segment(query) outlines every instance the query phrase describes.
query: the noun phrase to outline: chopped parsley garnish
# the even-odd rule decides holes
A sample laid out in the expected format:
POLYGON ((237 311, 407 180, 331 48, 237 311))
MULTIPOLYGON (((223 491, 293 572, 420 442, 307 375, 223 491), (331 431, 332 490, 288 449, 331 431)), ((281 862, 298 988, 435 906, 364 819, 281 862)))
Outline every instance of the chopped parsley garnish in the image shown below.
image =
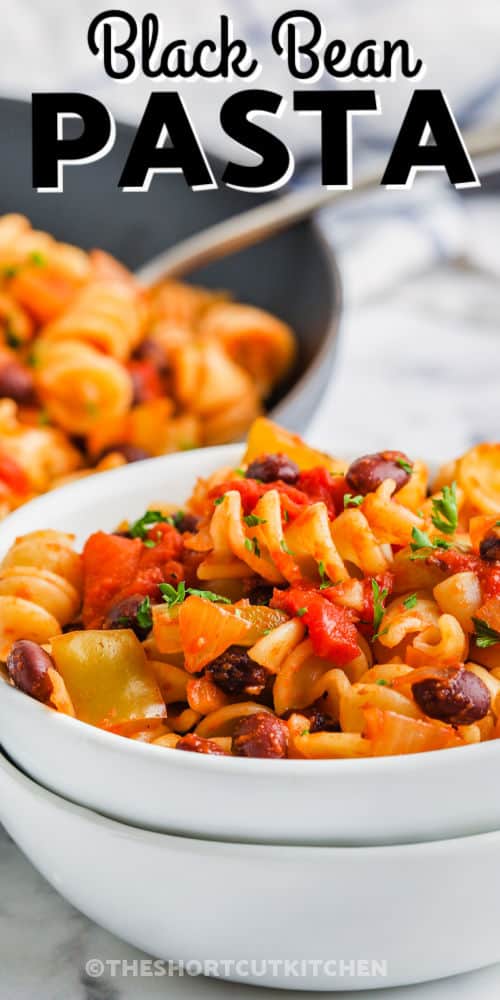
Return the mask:
POLYGON ((217 506, 223 503, 223 502, 225 498, 226 494, 223 494, 215 499, 214 501, 214 505, 217 506))
POLYGON ((267 523, 266 519, 261 518, 254 514, 250 514, 243 517, 243 519, 247 526, 252 527, 267 523))
POLYGON ((352 495, 348 493, 343 496, 343 505, 345 510, 349 507, 357 507, 362 503, 364 499, 363 495, 352 495))
POLYGON ((403 602, 403 605, 408 611, 416 607, 418 598, 416 593, 415 593, 408 596, 403 602))
POLYGON ((192 596, 196 596, 209 601, 227 604, 231 604, 230 599, 209 590, 204 590, 193 588, 187 588, 186 593, 192 596))
POLYGON ((230 604, 231 602, 228 598, 217 594, 209 590, 202 590, 194 588, 186 588, 184 581, 181 581, 176 587, 168 583, 163 583, 159 585, 159 589, 162 595, 164 601, 170 608, 183 603, 187 596, 195 596, 209 601, 230 604))
MULTIPOLYGON (((146 542, 151 540, 147 540, 147 531, 156 524, 161 523, 166 523, 173 524, 173 518, 168 516, 163 515, 160 511, 149 510, 129 527, 129 534, 134 538, 139 538, 146 542)), ((154 542, 151 544, 154 546, 154 542)))
POLYGON ((456 482, 452 482, 451 486, 444 486, 442 492, 442 496, 432 500, 432 523, 438 530, 446 534, 452 534, 456 531, 458 524, 458 510, 457 503, 456 482))
POLYGON ((285 539, 283 537, 280 542, 280 547, 283 552, 291 556, 295 555, 289 547, 285 539))
POLYGON ((183 603, 186 597, 186 589, 184 581, 181 581, 176 588, 173 584, 165 583, 159 584, 159 589, 162 595, 163 601, 171 608, 178 604, 183 603))
POLYGON ((412 475, 413 471, 413 466, 403 458, 396 458, 396 464, 402 469, 410 476, 412 475))
POLYGON ((308 609, 308 608, 304 606, 297 609, 296 614, 298 617, 302 617, 307 613, 308 609))
POLYGON ((3 268, 2 273, 3 277, 7 279, 11 279, 15 277, 19 271, 19 267, 14 265, 10 265, 3 268))
POLYGON ((389 686, 389 685, 388 681, 383 678, 380 678, 375 681, 376 685, 381 686, 389 686))
POLYGON ((149 596, 146 596, 137 609, 136 618, 137 623, 141 629, 150 630, 153 624, 152 615, 151 604, 149 596))
POLYGON ((13 327, 9 321, 7 321, 5 329, 5 338, 7 346, 13 349, 19 348, 22 344, 22 340, 16 332, 13 327))
POLYGON ((246 476, 246 470, 240 467, 234 470, 235 475, 236 475, 243 478, 246 476))
POLYGON ((34 251, 30 254, 29 261, 30 263, 37 267, 43 267, 47 264, 46 257, 39 251, 34 251))
POLYGON ((246 538, 244 544, 246 549, 250 552, 254 554, 259 558, 261 554, 257 539, 253 538, 246 538))
POLYGON ((413 554, 410 558, 413 560, 427 557, 427 552, 423 550, 449 549, 452 547, 450 542, 440 538, 431 540, 427 534, 416 527, 412 528, 412 540, 410 547, 413 554))
POLYGON ((475 628, 475 637, 476 645, 480 648, 488 648, 495 645, 500 644, 500 632, 487 624, 484 620, 474 617, 472 618, 475 628))
POLYGON ((388 588, 381 589, 377 581, 373 577, 371 581, 373 598, 373 626, 374 634, 372 640, 373 641, 383 634, 379 631, 385 610, 384 602, 389 593, 388 588))
POLYGON ((305 736, 310 734, 310 730, 309 728, 305 728, 300 732, 300 736, 305 736))
POLYGON ((41 409, 38 415, 38 422, 39 426, 46 426, 50 424, 50 418, 46 409, 41 409))

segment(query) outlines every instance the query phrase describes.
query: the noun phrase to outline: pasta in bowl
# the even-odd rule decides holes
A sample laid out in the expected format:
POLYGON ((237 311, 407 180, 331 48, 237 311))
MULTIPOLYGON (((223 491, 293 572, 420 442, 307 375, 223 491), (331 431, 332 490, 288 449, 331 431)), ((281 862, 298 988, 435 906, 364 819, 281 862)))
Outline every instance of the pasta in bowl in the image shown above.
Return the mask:
POLYGON ((439 473, 430 493, 426 465, 394 450, 346 462, 326 457, 261 417, 252 427, 245 455, 235 448, 155 460, 141 484, 133 467, 70 486, 17 512, 3 527, 0 581, 1 656, 6 665, 0 700, 1 735, 8 753, 39 780, 76 800, 146 826, 224 837, 314 842, 378 842, 431 837, 493 828, 500 818, 495 802, 482 800, 478 779, 490 759, 496 759, 500 684, 500 626, 499 493, 495 494, 500 446, 482 445, 439 473), (133 796, 115 786, 124 756, 137 779, 133 796), (458 812, 451 768, 471 792, 458 812), (57 775, 42 758, 48 743, 58 755, 57 775), (196 807, 202 795, 216 801, 220 811, 196 807), (82 555, 68 535, 78 523, 82 555), (100 773, 88 774, 89 748, 100 773), (411 796, 412 805, 400 812, 399 798, 411 796), (170 793, 159 802, 159 780, 170 793), (24 719, 22 748, 18 735, 20 718, 24 719), (297 794, 306 811, 297 817, 297 794))

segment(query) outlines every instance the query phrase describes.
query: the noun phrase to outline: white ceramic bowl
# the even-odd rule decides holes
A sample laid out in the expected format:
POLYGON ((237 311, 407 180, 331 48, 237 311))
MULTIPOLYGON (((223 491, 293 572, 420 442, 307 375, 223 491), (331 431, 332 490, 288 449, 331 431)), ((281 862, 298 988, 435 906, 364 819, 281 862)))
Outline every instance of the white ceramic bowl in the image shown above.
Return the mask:
POLYGON ((97 923, 157 958, 212 963, 210 973, 267 986, 334 990, 403 985, 475 969, 500 960, 500 833, 423 844, 370 848, 286 847, 211 842, 149 832, 118 824, 45 791, 0 756, 0 819, 26 855, 60 893, 97 923), (291 966, 287 974, 285 960, 302 960, 303 966, 291 966))
MULTIPOLYGON (((122 821, 153 830, 238 841, 292 844, 391 844, 459 836, 500 829, 500 796, 495 794, 500 759, 500 741, 450 750, 401 757, 326 761, 274 761, 201 756, 138 743, 102 731, 56 713, 14 689, 0 677, 0 743, 19 766, 46 787, 78 803, 122 821)), ((0 526, 0 557, 19 533, 46 527, 76 532, 80 543, 96 528, 113 529, 123 517, 140 515, 152 500, 170 499, 181 504, 190 492, 197 475, 206 475, 223 464, 239 464, 242 446, 230 446, 165 457, 83 480, 47 495, 20 509, 0 526)))

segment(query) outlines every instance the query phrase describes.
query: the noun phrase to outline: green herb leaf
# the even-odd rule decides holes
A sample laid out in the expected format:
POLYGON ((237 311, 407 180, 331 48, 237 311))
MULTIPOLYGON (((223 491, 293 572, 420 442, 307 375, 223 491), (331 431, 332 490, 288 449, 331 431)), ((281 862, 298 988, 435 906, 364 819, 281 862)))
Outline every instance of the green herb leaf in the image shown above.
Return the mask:
POLYGON ((251 514, 244 516, 243 521, 250 527, 254 527, 262 524, 266 524, 267 520, 260 517, 254 514, 251 514))
POLYGON ((217 602, 227 604, 231 604, 231 600, 228 598, 208 590, 200 590, 193 588, 188 588, 186 593, 190 595, 199 597, 212 602, 217 602))
POLYGON ((50 424, 50 418, 48 413, 46 409, 41 409, 38 415, 38 422, 39 426, 46 426, 50 424))
POLYGON ((310 734, 310 730, 309 728, 305 728, 300 732, 300 736, 305 736, 310 734))
POLYGON ((218 506, 223 503, 223 502, 225 498, 226 494, 223 494, 215 499, 214 501, 214 505, 217 506, 218 506))
POLYGON ((294 554, 287 544, 285 539, 283 538, 280 542, 280 547, 283 552, 291 556, 294 556, 294 554))
POLYGON ((362 503, 364 499, 363 495, 352 495, 348 493, 343 496, 343 505, 345 510, 349 507, 357 507, 362 503))
POLYGON ((458 524, 458 510, 457 503, 456 482, 452 482, 451 486, 444 486, 442 492, 442 496, 432 500, 432 524, 439 530, 446 534, 452 534, 456 531, 458 524))
POLYGON ((136 615, 136 619, 139 626, 142 629, 148 630, 152 628, 153 623, 151 606, 151 602, 149 596, 146 596, 137 609, 136 615))
POLYGON ((375 683, 379 686, 389 686, 389 685, 388 681, 382 678, 378 678, 375 683))
POLYGON ((2 272, 2 276, 7 279, 11 279, 15 277, 19 271, 19 267, 14 265, 10 265, 3 268, 2 272))
POLYGON ((246 538, 244 544, 246 549, 250 552, 254 554, 259 558, 261 554, 257 539, 253 538, 246 538))
POLYGON ((47 263, 45 255, 39 251, 33 251, 29 257, 29 262, 37 267, 44 267, 47 263))
POLYGON ((413 472, 413 468, 412 464, 401 458, 396 458, 396 464, 402 469, 410 476, 411 476, 413 472))
POLYGON ((427 558, 428 552, 423 550, 450 549, 452 546, 450 542, 440 538, 431 540, 427 534, 416 527, 412 528, 412 540, 410 547, 413 554, 410 558, 413 560, 418 559, 423 559, 427 558))
POLYGON ((484 620, 474 617, 472 618, 475 628, 475 637, 476 643, 479 648, 488 648, 495 645, 500 644, 500 632, 488 625, 484 620))
POLYGON ((170 608, 182 603, 185 599, 186 595, 186 590, 184 581, 180 581, 177 588, 171 584, 167 583, 162 583, 159 585, 159 589, 162 595, 163 600, 170 608))
POLYGON ((246 476, 246 470, 240 467, 234 470, 235 475, 239 477, 245 478, 246 476))
POLYGON ((330 582, 328 578, 325 564, 323 560, 318 560, 318 570, 321 581, 322 587, 326 583, 328 586, 330 582))
POLYGON ((6 343, 11 349, 15 349, 19 348, 22 344, 22 340, 16 332, 13 327, 8 320, 5 327, 5 337, 6 343))
POLYGON ((165 516, 159 511, 149 510, 129 527, 129 532, 132 538, 139 538, 143 540, 147 538, 147 531, 154 525, 160 523, 173 523, 172 517, 165 516))
POLYGON ((408 610, 413 609, 417 604, 418 599, 416 593, 415 593, 408 596, 403 602, 403 606, 408 610))
POLYGON ((389 593, 388 589, 386 588, 381 589, 377 581, 373 577, 371 581, 373 598, 373 628, 374 630, 373 641, 381 635, 379 631, 385 610, 384 602, 389 593))
POLYGON ((304 606, 296 610, 296 616, 300 617, 304 616, 307 612, 308 608, 304 606))

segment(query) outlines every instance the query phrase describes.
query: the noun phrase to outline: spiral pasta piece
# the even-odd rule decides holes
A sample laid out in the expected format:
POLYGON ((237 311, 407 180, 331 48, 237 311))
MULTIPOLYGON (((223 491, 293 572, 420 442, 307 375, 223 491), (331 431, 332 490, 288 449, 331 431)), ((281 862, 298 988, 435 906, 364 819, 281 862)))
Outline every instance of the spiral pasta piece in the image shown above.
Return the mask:
POLYGON ((74 536, 53 530, 33 532, 17 539, 5 556, 0 566, 0 658, 5 659, 13 643, 20 638, 30 639, 39 643, 46 643, 76 616, 80 607, 82 582, 81 557, 73 550, 74 536))
POLYGON ((82 341, 120 361, 126 360, 140 341, 143 333, 145 315, 143 303, 136 287, 123 281, 113 280, 92 282, 82 290, 65 313, 43 329, 42 336, 47 341, 82 341))
POLYGON ((200 332, 202 336, 216 339, 232 359, 252 376, 256 383, 261 397, 267 397, 274 383, 280 379, 293 362, 295 354, 295 341, 291 330, 288 325, 269 313, 255 307, 231 302, 217 304, 207 311, 200 325, 200 332))
POLYGON ((35 372, 37 389, 49 415, 58 425, 71 434, 88 434, 102 421, 112 421, 126 414, 132 402, 132 385, 128 373, 114 358, 103 355, 95 348, 76 340, 49 341, 40 341, 37 352, 37 366, 35 372))
POLYGON ((34 230, 26 218, 19 215, 12 214, 0 217, 0 269, 12 297, 39 323, 49 322, 64 311, 78 291, 90 279, 91 269, 89 257, 83 250, 55 240, 49 234, 34 230))

